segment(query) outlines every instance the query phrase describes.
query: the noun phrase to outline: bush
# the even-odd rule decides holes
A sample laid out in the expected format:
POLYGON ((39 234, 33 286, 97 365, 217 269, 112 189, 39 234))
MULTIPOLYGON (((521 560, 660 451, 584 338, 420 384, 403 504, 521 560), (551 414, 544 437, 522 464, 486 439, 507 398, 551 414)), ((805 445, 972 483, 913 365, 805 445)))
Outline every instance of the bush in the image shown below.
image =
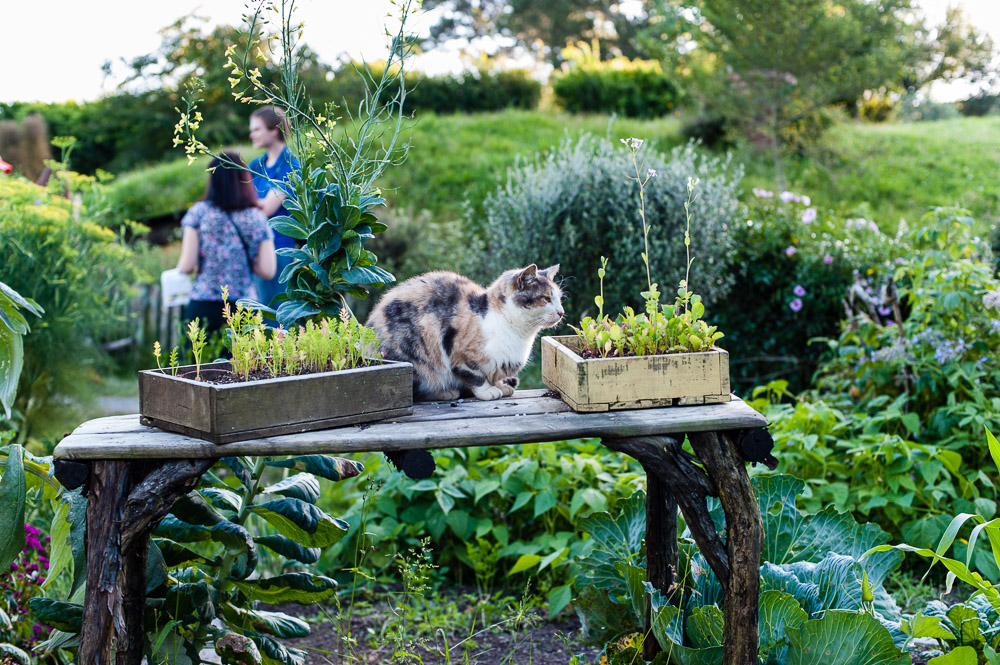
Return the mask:
MULTIPOLYGON (((638 213, 638 184, 626 178, 634 172, 629 152, 615 142, 584 135, 575 141, 567 138, 552 152, 533 161, 520 161, 507 172, 507 181, 485 199, 481 221, 473 209, 467 214, 466 231, 478 235, 483 246, 474 254, 469 268, 485 281, 514 266, 559 264, 567 292, 564 303, 568 322, 578 321, 600 291, 597 275, 601 255, 609 257, 608 276, 604 281, 605 311, 618 311, 623 305, 640 306, 639 292, 646 287, 646 270, 638 256, 644 239, 638 213)), ((736 191, 743 170, 726 159, 699 157, 692 144, 674 149, 669 157, 644 147, 640 155, 645 165, 658 173, 646 185, 646 215, 650 228, 650 270, 662 293, 670 293, 685 273, 686 259, 684 240, 685 216, 684 204, 689 177, 701 179, 692 208, 691 246, 694 263, 691 270, 692 290, 702 295, 707 305, 721 302, 731 285, 730 263, 733 246, 731 223, 738 210, 736 191)))
MULTIPOLYGON (((470 113, 501 110, 505 108, 537 109, 542 85, 531 78, 526 70, 494 70, 478 69, 455 75, 431 76, 417 72, 407 72, 406 77, 407 93, 404 107, 408 111, 427 111, 444 114, 451 113, 470 113)), ((347 63, 335 73, 329 99, 338 104, 346 104, 347 109, 354 113, 363 97, 365 84, 358 72, 369 80, 380 80, 385 65, 375 64, 347 63)), ((389 89, 384 92, 382 102, 386 103, 398 90, 389 89)))
MULTIPOLYGON (((884 324, 868 315, 854 317, 833 345, 834 355, 820 367, 816 389, 800 397, 795 404, 766 409, 782 470, 809 479, 811 494, 805 506, 810 509, 832 504, 878 522, 909 545, 934 548, 956 512, 980 513, 990 519, 998 511, 993 491, 981 492, 976 486, 994 488, 997 482, 983 438, 983 428, 1000 429, 1000 363, 994 350, 1000 346, 1000 283, 978 253, 982 243, 970 233, 975 222, 960 211, 936 209, 905 239, 913 248, 897 265, 894 275, 905 317, 897 324, 889 307, 884 324)), ((973 564, 992 579, 1000 574, 987 551, 974 553, 973 564)))
POLYGON ((796 390, 804 388, 818 365, 820 353, 809 344, 812 338, 837 336, 844 313, 843 300, 857 277, 868 281, 883 264, 904 251, 897 238, 885 235, 874 222, 863 219, 840 219, 831 212, 818 212, 807 196, 755 189, 744 218, 733 228, 732 290, 716 310, 715 322, 726 335, 721 344, 731 353, 731 369, 734 381, 747 387, 781 377, 790 381, 796 390))
POLYGON ((963 116, 983 116, 1000 113, 1000 94, 987 94, 983 93, 958 103, 958 108, 963 116))
POLYGON ((24 363, 16 405, 20 414, 22 439, 28 435, 41 407, 53 396, 72 394, 77 379, 100 361, 100 341, 124 319, 127 289, 142 277, 134 265, 132 251, 122 243, 115 232, 105 227, 84 206, 78 219, 69 200, 52 193, 66 185, 62 178, 54 179, 49 190, 20 179, 0 178, 0 244, 5 250, 0 280, 24 296, 32 298, 45 309, 45 314, 24 338, 24 363))
POLYGON ((899 102, 897 119, 904 122, 919 122, 945 120, 957 118, 960 114, 958 107, 952 103, 941 103, 918 99, 913 95, 906 95, 899 102))
POLYGON ((559 105, 567 111, 575 113, 614 113, 630 117, 657 117, 671 113, 679 104, 682 94, 678 85, 667 76, 658 62, 617 58, 610 61, 585 62, 553 77, 553 89, 559 105))

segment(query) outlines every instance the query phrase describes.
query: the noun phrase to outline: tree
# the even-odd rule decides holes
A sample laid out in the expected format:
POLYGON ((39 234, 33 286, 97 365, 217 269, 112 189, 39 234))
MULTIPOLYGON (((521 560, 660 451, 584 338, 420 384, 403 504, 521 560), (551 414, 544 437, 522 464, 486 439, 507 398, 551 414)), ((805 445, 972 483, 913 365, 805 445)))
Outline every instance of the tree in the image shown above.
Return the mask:
POLYGON ((433 48, 453 39, 473 39, 487 37, 498 38, 500 50, 509 51, 519 47, 540 55, 554 65, 562 63, 561 49, 568 44, 599 38, 607 57, 622 55, 632 58, 642 56, 638 36, 646 21, 645 9, 637 14, 623 12, 622 3, 616 0, 424 0, 424 10, 442 9, 442 18, 432 28, 424 46, 433 48))

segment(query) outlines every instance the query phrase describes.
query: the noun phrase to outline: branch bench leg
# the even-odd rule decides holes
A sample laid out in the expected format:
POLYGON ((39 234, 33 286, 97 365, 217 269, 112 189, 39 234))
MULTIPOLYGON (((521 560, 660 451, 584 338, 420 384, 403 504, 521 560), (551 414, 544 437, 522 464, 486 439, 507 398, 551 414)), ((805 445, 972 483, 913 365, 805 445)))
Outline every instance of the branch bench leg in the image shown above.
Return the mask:
POLYGON ((192 489, 204 471, 211 467, 215 460, 148 461, 134 462, 126 460, 99 460, 92 462, 89 478, 86 539, 87 581, 78 662, 84 665, 110 665, 112 650, 117 641, 116 665, 140 665, 144 631, 146 568, 150 532, 178 498, 192 489))
POLYGON ((730 579, 724 586, 724 665, 756 665, 758 661, 758 606, 760 587, 759 569, 763 540, 763 526, 758 504, 747 473, 744 459, 739 455, 735 442, 727 433, 717 432, 689 433, 691 444, 708 473, 716 482, 727 525, 726 548, 730 564, 730 579))
MULTIPOLYGON (((659 504, 661 491, 669 491, 685 516, 685 521, 700 551, 724 588, 724 665, 757 665, 758 630, 759 569, 763 537, 763 528, 758 506, 745 466, 746 462, 738 453, 733 441, 726 434, 709 432, 688 435, 705 471, 697 467, 693 458, 683 450, 678 441, 664 437, 641 437, 603 440, 606 446, 632 456, 642 464, 649 480, 647 499, 647 538, 652 528, 661 534, 667 533, 663 527, 650 521, 649 506, 654 499, 659 504), (706 504, 707 496, 719 497, 726 517, 727 531, 725 544, 717 534, 706 504)), ((659 554, 651 556, 647 540, 647 576, 655 586, 649 566, 652 560, 661 558, 659 554)), ((676 570, 676 543, 673 562, 676 570)), ((672 534, 677 534, 675 521, 672 534)), ((651 652, 643 652, 647 659, 651 652)))
MULTIPOLYGON (((647 471, 646 522, 646 576, 651 585, 660 591, 675 604, 678 572, 677 505, 670 488, 665 481, 655 474, 647 471)), ((652 597, 647 593, 643 630, 646 637, 643 643, 643 658, 651 662, 661 650, 656 638, 652 636, 652 597)))

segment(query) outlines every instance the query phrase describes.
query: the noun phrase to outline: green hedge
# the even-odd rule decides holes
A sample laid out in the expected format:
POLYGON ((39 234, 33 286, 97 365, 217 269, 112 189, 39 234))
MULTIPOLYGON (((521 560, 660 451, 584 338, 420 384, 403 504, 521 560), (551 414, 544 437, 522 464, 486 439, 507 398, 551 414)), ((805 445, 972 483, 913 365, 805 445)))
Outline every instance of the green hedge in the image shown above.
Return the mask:
POLYGON ((567 111, 576 113, 587 112, 614 113, 630 117, 658 117, 671 113, 681 100, 682 92, 679 86, 665 73, 658 62, 620 58, 610 61, 583 64, 556 76, 553 81, 553 87, 557 101, 567 111))

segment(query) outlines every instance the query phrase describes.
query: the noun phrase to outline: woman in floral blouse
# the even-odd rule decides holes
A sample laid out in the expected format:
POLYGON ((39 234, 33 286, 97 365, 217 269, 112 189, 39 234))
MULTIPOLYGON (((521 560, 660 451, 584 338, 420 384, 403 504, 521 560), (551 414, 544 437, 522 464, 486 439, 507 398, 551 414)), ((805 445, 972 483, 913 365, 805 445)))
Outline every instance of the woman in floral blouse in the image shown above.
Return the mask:
MULTIPOLYGON (((209 166, 210 176, 204 199, 194 204, 182 219, 182 247, 177 269, 185 273, 196 273, 185 316, 186 320, 199 319, 203 328, 210 332, 222 327, 222 286, 227 287, 230 302, 245 298, 256 298, 252 274, 268 280, 275 275, 276 259, 272 232, 262 211, 258 208, 257 197, 250 174, 243 170, 226 166, 216 158, 209 166)), ((238 153, 226 151, 224 155, 238 165, 245 167, 238 153)))

